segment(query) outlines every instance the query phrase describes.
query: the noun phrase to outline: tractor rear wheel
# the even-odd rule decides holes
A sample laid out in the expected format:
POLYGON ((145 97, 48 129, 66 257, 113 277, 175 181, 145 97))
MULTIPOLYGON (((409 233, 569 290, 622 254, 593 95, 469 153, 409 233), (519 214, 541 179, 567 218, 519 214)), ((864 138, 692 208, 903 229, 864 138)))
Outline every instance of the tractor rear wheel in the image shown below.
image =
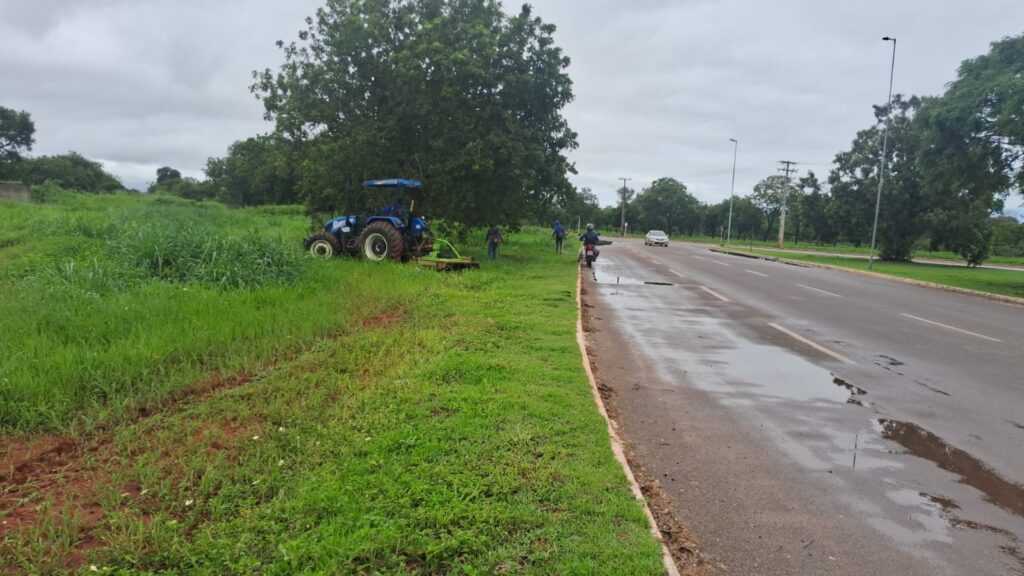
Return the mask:
POLYGON ((340 243, 336 237, 328 232, 324 231, 320 231, 313 234, 308 237, 305 242, 306 249, 314 256, 328 258, 340 254, 342 249, 340 243))
POLYGON ((377 221, 368 225, 359 237, 359 250, 366 259, 373 261, 382 261, 386 259, 401 260, 404 251, 404 247, 401 234, 395 227, 385 222, 377 221))

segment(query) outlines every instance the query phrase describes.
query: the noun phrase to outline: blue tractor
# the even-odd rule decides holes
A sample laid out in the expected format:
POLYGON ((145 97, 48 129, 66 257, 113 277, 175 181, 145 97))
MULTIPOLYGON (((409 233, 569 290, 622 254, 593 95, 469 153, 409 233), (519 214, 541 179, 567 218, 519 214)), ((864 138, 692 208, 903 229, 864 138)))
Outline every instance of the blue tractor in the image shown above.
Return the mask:
MULTIPOLYGON (((325 223, 322 231, 318 231, 307 237, 304 243, 306 249, 314 256, 329 257, 339 254, 361 255, 369 260, 378 261, 389 259, 400 261, 425 256, 431 252, 434 246, 434 239, 429 230, 429 224, 424 218, 412 216, 412 203, 407 217, 400 203, 394 202, 371 216, 350 215, 333 218, 325 223)), ((363 182, 366 188, 418 190, 423 188, 418 180, 400 179, 382 179, 363 182)))

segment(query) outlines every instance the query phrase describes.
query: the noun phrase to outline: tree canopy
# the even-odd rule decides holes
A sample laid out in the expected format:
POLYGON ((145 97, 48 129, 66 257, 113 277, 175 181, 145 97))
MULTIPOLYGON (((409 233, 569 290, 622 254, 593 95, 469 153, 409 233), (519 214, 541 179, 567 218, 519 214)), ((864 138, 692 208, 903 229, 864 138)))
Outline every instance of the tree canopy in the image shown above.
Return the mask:
POLYGON ((262 135, 233 143, 225 158, 210 158, 205 169, 212 190, 221 201, 234 206, 244 206, 264 204, 283 204, 295 201, 294 192, 297 185, 297 170, 293 156, 289 154, 287 145, 275 137, 262 135))
POLYGON ((158 168, 156 173, 157 177, 156 184, 166 184, 175 180, 180 180, 182 176, 181 172, 173 168, 166 166, 158 168))
POLYGON ((638 196, 635 202, 639 215, 638 224, 642 224, 645 228, 659 228, 670 235, 677 230, 682 230, 692 234, 700 227, 699 201, 689 193, 683 183, 671 177, 665 177, 656 180, 638 196))
POLYGON ((15 110, 0 106, 0 162, 7 161, 16 161, 20 159, 22 151, 31 151, 34 142, 35 126, 28 112, 15 110))
POLYGON ((64 188, 93 193, 111 192, 123 189, 121 182, 114 176, 105 171, 100 163, 89 159, 76 152, 71 152, 62 155, 44 156, 23 159, 17 163, 16 177, 28 185, 36 185, 52 180, 64 188))
POLYGON ((495 0, 328 0, 291 45, 281 43, 286 62, 276 73, 268 69, 254 74, 253 91, 261 98, 280 138, 302 146, 304 153, 299 186, 308 202, 317 203, 355 191, 361 181, 373 177, 415 177, 424 181, 423 204, 434 215, 476 226, 492 220, 516 222, 525 211, 571 193, 566 174, 574 169, 563 154, 576 147, 576 136, 560 113, 573 97, 571 81, 565 71, 570 61, 554 43, 555 26, 542 22, 527 4, 515 16, 507 16, 495 0))

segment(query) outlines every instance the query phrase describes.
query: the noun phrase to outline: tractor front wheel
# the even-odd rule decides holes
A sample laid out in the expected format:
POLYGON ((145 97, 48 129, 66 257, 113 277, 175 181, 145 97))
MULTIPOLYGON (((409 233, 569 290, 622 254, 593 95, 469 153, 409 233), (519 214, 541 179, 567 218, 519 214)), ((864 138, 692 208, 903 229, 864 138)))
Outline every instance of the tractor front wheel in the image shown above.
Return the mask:
POLYGON ((401 260, 404 248, 400 232, 393 226, 385 222, 378 221, 370 224, 365 228, 359 239, 360 250, 365 258, 372 261, 382 261, 386 259, 401 260))
POLYGON ((341 253, 341 245, 337 238, 331 233, 324 231, 313 233, 308 237, 305 242, 306 249, 314 256, 328 258, 341 253))

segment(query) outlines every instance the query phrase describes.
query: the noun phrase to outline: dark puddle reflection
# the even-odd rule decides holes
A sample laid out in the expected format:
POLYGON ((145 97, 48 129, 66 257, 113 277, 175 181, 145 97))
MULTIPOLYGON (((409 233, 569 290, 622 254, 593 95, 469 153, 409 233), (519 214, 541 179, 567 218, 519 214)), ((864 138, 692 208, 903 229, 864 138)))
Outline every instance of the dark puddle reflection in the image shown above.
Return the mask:
POLYGON ((915 424, 879 418, 882 436, 901 445, 912 455, 932 461, 942 469, 958 475, 961 483, 972 487, 983 493, 985 500, 1015 515, 1024 517, 1024 487, 1006 480, 980 461, 964 451, 948 444, 940 438, 915 424))

